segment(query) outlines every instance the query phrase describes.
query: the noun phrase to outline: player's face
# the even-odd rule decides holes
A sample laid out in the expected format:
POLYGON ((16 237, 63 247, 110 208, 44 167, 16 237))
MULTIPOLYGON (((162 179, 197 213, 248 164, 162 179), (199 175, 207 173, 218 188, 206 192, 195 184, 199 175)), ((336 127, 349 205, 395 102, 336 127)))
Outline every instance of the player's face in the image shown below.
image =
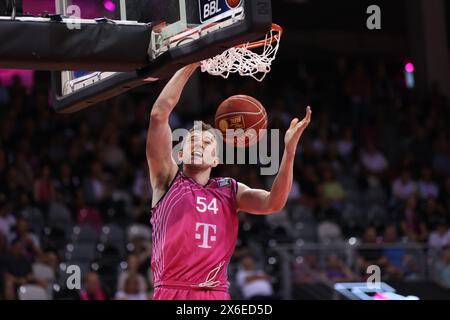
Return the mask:
POLYGON ((199 132, 195 131, 188 134, 185 140, 182 151, 180 156, 184 165, 188 165, 192 166, 208 168, 216 167, 218 165, 217 150, 217 142, 213 134, 207 131, 199 132))

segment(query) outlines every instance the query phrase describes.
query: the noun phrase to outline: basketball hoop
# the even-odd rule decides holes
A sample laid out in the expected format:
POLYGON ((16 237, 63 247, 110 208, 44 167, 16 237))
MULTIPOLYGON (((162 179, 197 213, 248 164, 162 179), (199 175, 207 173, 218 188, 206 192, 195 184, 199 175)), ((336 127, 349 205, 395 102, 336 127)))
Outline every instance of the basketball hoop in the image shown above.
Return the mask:
POLYGON ((215 76, 221 76, 227 79, 231 73, 237 73, 241 76, 250 76, 261 83, 267 74, 271 71, 271 66, 276 57, 278 51, 281 38, 283 31, 282 27, 276 24, 272 24, 272 27, 265 39, 258 41, 240 45, 229 49, 217 56, 210 59, 205 60, 201 62, 201 70, 215 76), (259 48, 263 48, 262 53, 251 51, 259 48))

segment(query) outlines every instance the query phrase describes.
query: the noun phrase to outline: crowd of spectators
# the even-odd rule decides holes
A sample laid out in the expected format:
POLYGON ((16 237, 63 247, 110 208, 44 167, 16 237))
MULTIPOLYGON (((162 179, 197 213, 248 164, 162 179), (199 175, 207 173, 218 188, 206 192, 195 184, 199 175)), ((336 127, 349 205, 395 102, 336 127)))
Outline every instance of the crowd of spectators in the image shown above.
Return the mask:
MULTIPOLYGON (((255 261, 265 269, 270 249, 280 242, 325 244, 351 238, 368 247, 359 249, 357 258, 351 266, 339 255, 328 253, 323 261, 315 253, 308 253, 297 259, 293 281, 310 281, 314 278, 334 282, 360 279, 368 264, 380 265, 386 278, 405 279, 415 273, 411 255, 394 244, 405 243, 423 244, 433 252, 430 278, 449 288, 450 204, 450 134, 446 121, 450 116, 450 107, 446 98, 435 85, 426 98, 420 99, 414 90, 405 87, 401 64, 351 62, 341 58, 324 68, 324 63, 298 65, 294 74, 288 77, 282 72, 288 67, 281 61, 263 84, 239 78, 229 80, 200 76, 192 81, 199 81, 198 91, 185 96, 170 118, 171 128, 190 128, 197 118, 212 123, 217 105, 227 97, 236 94, 247 94, 258 98, 267 108, 270 128, 286 130, 292 117, 302 117, 306 106, 311 104, 314 115, 311 126, 303 136, 295 163, 293 188, 289 196, 289 205, 276 216, 264 218, 241 214, 238 246, 232 262, 238 275, 232 277, 241 296, 262 295, 253 292, 247 279, 258 280, 264 295, 274 296, 272 285, 277 283, 279 275, 261 271, 255 276, 247 276, 255 261)), ((145 153, 146 136, 151 106, 161 87, 146 88, 122 95, 99 106, 71 115, 56 114, 52 111, 46 74, 37 72, 36 83, 29 95, 18 76, 8 88, 0 84, 0 275, 0 296, 6 299, 18 299, 24 284, 46 289, 55 299, 70 296, 60 285, 66 266, 82 258, 83 284, 75 299, 146 299, 151 297, 152 279, 150 268, 151 237, 149 228, 151 197, 145 153)), ((213 174, 233 177, 255 188, 270 188, 273 177, 261 176, 258 165, 222 165, 213 174)))

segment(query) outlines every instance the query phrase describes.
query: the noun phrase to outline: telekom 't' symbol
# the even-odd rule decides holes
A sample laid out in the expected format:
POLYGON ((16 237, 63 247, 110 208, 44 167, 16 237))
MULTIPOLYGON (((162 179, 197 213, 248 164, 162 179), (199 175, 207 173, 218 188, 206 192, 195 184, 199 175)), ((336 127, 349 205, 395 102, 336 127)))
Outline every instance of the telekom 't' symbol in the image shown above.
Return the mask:
POLYGON ((203 223, 196 223, 196 232, 201 228, 203 228, 203 234, 199 233, 195 234, 195 238, 199 240, 203 240, 202 244, 198 246, 201 248, 211 248, 211 246, 209 246, 209 241, 213 241, 212 242, 216 241, 216 236, 214 235, 209 236, 209 230, 212 229, 214 234, 216 234, 216 225, 207 224, 203 223))

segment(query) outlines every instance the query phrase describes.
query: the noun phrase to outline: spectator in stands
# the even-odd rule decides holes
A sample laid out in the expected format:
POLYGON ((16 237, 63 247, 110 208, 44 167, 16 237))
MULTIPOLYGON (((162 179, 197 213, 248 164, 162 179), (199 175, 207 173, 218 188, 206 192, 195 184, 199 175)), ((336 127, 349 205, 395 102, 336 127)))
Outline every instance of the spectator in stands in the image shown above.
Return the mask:
POLYGON ((4 299, 11 300, 17 299, 17 290, 22 285, 33 283, 42 285, 43 288, 47 287, 45 283, 41 283, 35 279, 32 273, 31 261, 24 255, 24 247, 22 241, 16 238, 11 244, 9 252, 4 259, 4 299))
POLYGON ((341 138, 338 140, 337 145, 337 150, 340 157, 342 158, 347 162, 350 160, 355 148, 355 144, 353 136, 353 133, 351 128, 346 128, 343 133, 341 138))
POLYGON ((14 203, 18 203, 20 195, 26 192, 27 186, 22 185, 20 180, 18 179, 17 174, 17 169, 14 167, 10 167, 7 173, 7 177, 6 182, 4 186, 1 186, 5 189, 5 193, 7 196, 8 200, 14 203))
POLYGON ((101 286, 101 283, 99 277, 97 273, 91 271, 85 275, 83 286, 83 287, 80 291, 80 300, 106 300, 107 298, 101 286))
POLYGON ((95 230, 97 234, 100 234, 102 226, 102 218, 100 212, 94 207, 87 204, 85 200, 84 193, 82 189, 78 189, 76 193, 77 221, 78 224, 86 224, 91 226, 95 230))
POLYGON ((346 198, 346 194, 342 185, 336 178, 331 168, 327 167, 322 171, 323 178, 323 182, 320 187, 322 201, 322 205, 325 209, 331 207, 339 212, 343 209, 343 205, 346 198))
POLYGON ((100 155, 102 162, 108 166, 109 168, 117 170, 121 166, 123 165, 126 159, 124 151, 119 146, 119 139, 117 131, 113 126, 110 126, 111 130, 105 135, 103 135, 102 140, 100 146, 100 155))
POLYGON ((374 101, 376 103, 383 103, 385 104, 393 100, 395 92, 393 82, 389 77, 387 73, 387 69, 385 64, 381 62, 377 64, 376 69, 375 77, 373 85, 374 101))
POLYGON ((393 192, 394 197, 396 201, 402 203, 409 199, 416 194, 418 190, 417 185, 412 179, 410 170, 403 170, 400 177, 399 177, 394 181, 392 186, 393 192))
POLYGON ((364 181, 365 185, 369 187, 376 187, 381 186, 386 175, 388 167, 388 161, 383 153, 379 150, 378 150, 373 142, 369 141, 364 148, 361 153, 361 162, 363 170, 364 177, 366 181, 364 181))
POLYGON ((11 241, 20 240, 23 246, 24 252, 30 261, 33 261, 42 253, 39 238, 34 233, 30 232, 28 226, 28 222, 25 218, 19 217, 13 230, 14 230, 11 235, 11 241))
MULTIPOLYGON (((431 161, 433 154, 433 147, 430 143, 430 131, 424 127, 419 125, 414 130, 412 133, 413 135, 412 139, 409 141, 407 149, 413 154, 415 155, 415 160, 418 164, 423 166, 423 170, 424 169, 429 169, 428 165, 432 162, 431 161)), ((424 173, 422 169, 422 175, 424 173)))
POLYGON ((446 245, 442 250, 439 260, 435 262, 433 270, 433 277, 435 282, 440 286, 446 289, 450 289, 450 245, 446 245))
POLYGON ((120 291, 125 291, 125 282, 131 275, 135 275, 139 285, 139 291, 142 292, 146 292, 147 290, 147 284, 145 278, 145 277, 140 274, 139 273, 139 260, 138 256, 132 254, 128 256, 127 261, 127 269, 119 274, 118 279, 117 290, 120 291))
POLYGON ((446 216, 445 211, 437 200, 437 199, 430 197, 425 200, 424 206, 422 210, 422 215, 421 219, 425 225, 428 232, 434 231, 436 228, 438 222, 442 220, 447 220, 446 216))
POLYGON ((73 174, 71 165, 68 162, 61 164, 58 176, 53 180, 53 184, 56 190, 61 193, 65 202, 67 206, 73 206, 75 201, 75 197, 76 191, 80 187, 81 183, 81 179, 77 175, 73 174))
POLYGON ((443 205, 447 212, 450 212, 450 175, 446 177, 444 183, 443 191, 441 195, 440 201, 443 205))
POLYGON ((321 277, 321 272, 320 268, 317 254, 312 253, 308 253, 302 258, 298 258, 293 267, 293 273, 294 273, 293 277, 295 282, 299 284, 306 283, 315 283, 320 281, 321 277))
POLYGON ((116 301, 117 300, 147 300, 147 296, 141 285, 139 277, 137 274, 130 274, 124 278, 124 286, 123 291, 118 291, 115 296, 116 301))
POLYGON ((379 248, 380 242, 378 238, 378 234, 376 228, 370 225, 365 231, 362 241, 362 248, 358 249, 357 267, 361 276, 367 276, 367 268, 371 265, 378 265, 379 261, 382 256, 382 249, 379 248))
POLYGON ((151 257, 151 242, 147 241, 144 237, 139 236, 131 239, 132 249, 132 253, 137 259, 138 268, 138 272, 142 275, 147 275, 148 269, 152 266, 150 265, 151 257))
POLYGON ((385 247, 383 250, 382 256, 379 263, 382 268, 382 274, 385 278, 389 280, 396 279, 402 279, 406 271, 404 270, 407 258, 406 252, 400 245, 398 241, 398 233, 396 225, 388 225, 384 231, 383 240, 383 244, 385 247))
POLYGON ((435 146, 433 161, 433 167, 434 171, 438 174, 446 175, 450 175, 450 140, 445 134, 441 134, 437 140, 435 146))
POLYGON ((372 85, 370 80, 366 73, 365 67, 362 62, 358 62, 355 67, 353 71, 346 81, 345 87, 347 95, 350 97, 352 104, 356 105, 368 103, 371 97, 372 93, 372 85))
POLYGON ((6 264, 5 257, 6 259, 7 249, 7 240, 5 234, 0 231, 0 300, 3 299, 4 287, 4 275, 6 264))
POLYGON ((102 163, 98 161, 94 161, 91 166, 91 171, 89 176, 85 178, 84 183, 84 192, 87 203, 92 204, 98 204, 105 200, 108 195, 108 184, 107 182, 108 178, 104 170, 102 163))
MULTIPOLYGON (((40 220, 44 219, 44 217, 41 210, 32 202, 28 193, 22 193, 19 197, 19 202, 17 208, 18 216, 22 217, 26 219, 40 220)), ((41 224, 45 221, 38 222, 32 225, 32 231, 37 234, 40 234, 42 230, 40 229, 44 226, 41 224)))
POLYGON ((407 237, 411 241, 426 242, 428 234, 425 223, 421 219, 422 216, 418 210, 417 199, 414 195, 408 199, 406 203, 406 207, 403 211, 402 219, 400 223, 402 231, 407 237))
POLYGON ((39 263, 43 264, 47 266, 53 270, 55 274, 57 274, 59 270, 59 258, 57 252, 55 252, 50 250, 46 250, 48 251, 44 251, 37 257, 36 262, 39 263))
POLYGON ((450 230, 448 226, 448 221, 444 218, 442 216, 442 218, 436 221, 436 224, 435 229, 430 235, 428 240, 428 244, 431 250, 438 250, 448 245, 450 245, 450 230))
MULTIPOLYGON (((0 195, 3 194, 4 196, 6 182, 7 162, 7 156, 0 144, 0 195)), ((3 123, 1 122, 0 122, 1 125, 3 123)), ((2 199, 5 200, 5 197, 2 199)), ((1 138, 1 134, 0 136, 1 138)))
POLYGON ((342 242, 343 240, 341 227, 338 222, 338 211, 331 209, 327 209, 324 213, 323 220, 324 221, 320 222, 317 228, 317 234, 320 241, 322 243, 328 244, 331 243, 337 244, 342 242))
POLYGON ((0 194, 0 198, 4 198, 5 199, 0 199, 1 203, 0 204, 0 232, 4 234, 7 238, 7 240, 9 240, 10 234, 12 228, 16 223, 16 219, 12 213, 12 204, 6 200, 6 196, 4 194, 0 194))
POLYGON ((70 209, 73 208, 74 202, 66 197, 64 195, 61 191, 56 190, 54 197, 50 203, 48 210, 48 217, 56 217, 65 218, 64 220, 52 221, 51 226, 57 226, 64 229, 68 225, 61 225, 64 223, 72 223, 75 217, 74 216, 75 210, 70 209))
POLYGON ((425 200, 429 198, 438 198, 439 194, 439 189, 438 185, 433 179, 432 170, 428 167, 423 167, 421 173, 421 177, 418 183, 418 189, 420 198, 425 200))
POLYGON ((316 139, 314 139, 312 143, 312 147, 315 153, 320 156, 324 155, 325 152, 327 148, 329 141, 329 135, 327 127, 322 125, 319 129, 318 135, 316 139))
POLYGON ((31 193, 32 191, 34 179, 35 179, 32 167, 31 166, 27 161, 26 156, 24 153, 19 153, 17 156, 16 162, 17 174, 17 181, 18 179, 20 185, 24 186, 28 186, 26 189, 26 191, 31 193))
POLYGON ((36 202, 42 206, 42 208, 46 209, 48 204, 54 196, 54 190, 52 182, 51 171, 50 166, 46 165, 42 168, 40 177, 36 181, 34 187, 34 198, 36 202))
POLYGON ((327 257, 327 264, 323 273, 323 276, 325 279, 334 283, 345 282, 351 282, 356 280, 356 276, 352 272, 336 254, 332 254, 327 257))
POLYGON ((326 153, 325 158, 329 166, 333 172, 336 176, 341 175, 344 169, 344 167, 342 161, 342 160, 339 155, 337 148, 337 144, 336 140, 331 140, 328 144, 327 152, 326 153))
POLYGON ((237 284, 241 291, 244 298, 247 299, 253 300, 270 299, 274 297, 274 293, 273 288, 271 282, 271 277, 262 270, 257 268, 253 258, 249 256, 242 257, 240 268, 236 275, 237 284))
POLYGON ((319 185, 320 181, 315 168, 313 165, 307 165, 301 169, 300 178, 300 186, 302 191, 301 194, 301 203, 309 207, 315 208, 318 204, 320 191, 319 190, 319 185))
POLYGON ((290 116, 288 112, 286 111, 285 104, 281 98, 278 98, 273 104, 273 109, 272 107, 269 111, 268 109, 270 125, 273 126, 274 123, 279 124, 275 127, 279 128, 283 128, 289 125, 290 120, 290 116))
MULTIPOLYGON (((0 233, 0 256, 3 257, 4 257, 5 254, 6 256, 7 250, 8 245, 6 236, 1 230, 0 233)), ((1 262, 0 264, 1 266, 1 262)))

